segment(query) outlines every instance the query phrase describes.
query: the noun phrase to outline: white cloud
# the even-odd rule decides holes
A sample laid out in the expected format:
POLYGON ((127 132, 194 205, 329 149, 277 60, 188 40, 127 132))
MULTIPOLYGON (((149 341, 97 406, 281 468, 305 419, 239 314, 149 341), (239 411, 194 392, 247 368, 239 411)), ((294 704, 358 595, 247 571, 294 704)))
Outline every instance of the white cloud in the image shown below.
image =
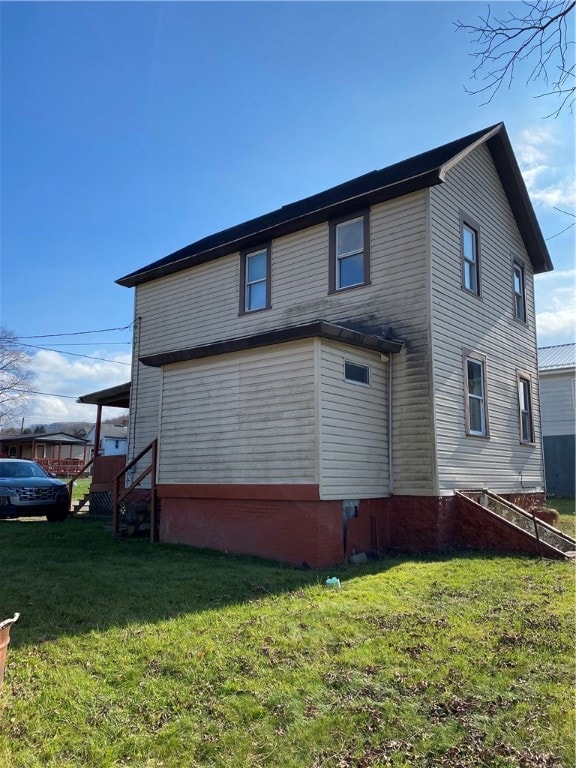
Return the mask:
POLYGON ((575 335, 576 323, 576 307, 568 307, 568 308, 551 311, 542 312, 537 315, 537 329, 539 342, 546 338, 561 336, 566 339, 565 343, 576 341, 575 335))
MULTIPOLYGON (((109 354, 97 350, 85 353, 93 357, 107 358, 109 361, 80 358, 74 359, 57 352, 42 350, 32 356, 32 369, 36 375, 33 385, 34 391, 44 394, 34 395, 28 403, 25 412, 25 426, 34 423, 49 423, 59 421, 96 421, 96 406, 75 403, 79 396, 117 385, 130 380, 130 353, 109 354)), ((103 410, 103 418, 110 418, 124 413, 121 409, 111 408, 103 410)))
POLYGON ((576 269, 559 271, 537 276, 536 281, 537 313, 536 320, 539 344, 550 341, 555 344, 567 343, 576 341, 576 269))
POLYGON ((531 198, 535 204, 541 204, 544 208, 565 207, 573 207, 576 202, 576 188, 573 175, 567 174, 566 159, 567 154, 563 149, 559 139, 550 125, 526 128, 521 132, 516 152, 522 174, 531 198))
POLYGON ((534 182, 534 188, 531 193, 532 199, 542 203, 548 207, 574 207, 576 203, 576 184, 574 179, 564 178, 557 183, 540 189, 536 188, 536 182, 534 182))

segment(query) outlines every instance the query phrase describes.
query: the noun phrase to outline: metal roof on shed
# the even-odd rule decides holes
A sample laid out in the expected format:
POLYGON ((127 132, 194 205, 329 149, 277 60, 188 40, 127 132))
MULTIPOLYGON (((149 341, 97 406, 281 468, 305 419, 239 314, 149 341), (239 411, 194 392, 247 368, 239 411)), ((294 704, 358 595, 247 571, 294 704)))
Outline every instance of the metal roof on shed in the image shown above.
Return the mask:
POLYGON ((567 344, 544 347, 540 347, 538 350, 539 370, 542 371, 558 369, 572 368, 576 367, 576 343, 567 344))

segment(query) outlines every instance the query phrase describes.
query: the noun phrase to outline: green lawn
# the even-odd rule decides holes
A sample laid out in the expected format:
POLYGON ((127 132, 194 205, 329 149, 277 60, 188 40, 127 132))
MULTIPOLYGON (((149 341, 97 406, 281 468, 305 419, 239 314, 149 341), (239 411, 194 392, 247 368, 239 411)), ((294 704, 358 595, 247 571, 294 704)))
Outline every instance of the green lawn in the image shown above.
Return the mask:
MULTIPOLYGON (((80 499, 89 491, 92 480, 92 477, 82 477, 75 480, 72 491, 72 500, 76 501, 80 499)), ((69 478, 62 478, 68 483, 69 478)))
POLYGON ((575 499, 569 498, 548 498, 546 503, 548 507, 556 509, 560 515, 560 521, 559 526, 562 531, 572 537, 576 539, 576 504, 575 499))
POLYGON ((376 768, 380 766, 472 768, 571 768, 575 765, 573 693, 574 641, 574 565, 528 558, 470 554, 428 558, 388 557, 359 567, 314 571, 297 570, 265 562, 132 539, 116 540, 90 520, 74 518, 59 526, 40 521, 0 523, 1 578, 0 619, 19 611, 22 619, 14 626, 0 705, 0 765, 12 768, 79 767, 193 768, 197 766, 293 768, 376 768), (330 590, 323 585, 327 576, 338 575, 342 589, 330 590))

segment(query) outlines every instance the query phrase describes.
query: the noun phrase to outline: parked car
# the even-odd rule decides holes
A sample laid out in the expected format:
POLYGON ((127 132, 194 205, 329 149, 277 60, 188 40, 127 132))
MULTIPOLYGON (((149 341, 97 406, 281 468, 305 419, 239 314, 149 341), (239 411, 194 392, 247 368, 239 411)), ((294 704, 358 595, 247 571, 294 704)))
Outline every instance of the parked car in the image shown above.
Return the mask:
POLYGON ((35 462, 21 459, 0 459, 0 518, 12 518, 34 516, 46 516, 49 522, 59 522, 65 520, 70 510, 70 496, 66 483, 53 477, 35 462))

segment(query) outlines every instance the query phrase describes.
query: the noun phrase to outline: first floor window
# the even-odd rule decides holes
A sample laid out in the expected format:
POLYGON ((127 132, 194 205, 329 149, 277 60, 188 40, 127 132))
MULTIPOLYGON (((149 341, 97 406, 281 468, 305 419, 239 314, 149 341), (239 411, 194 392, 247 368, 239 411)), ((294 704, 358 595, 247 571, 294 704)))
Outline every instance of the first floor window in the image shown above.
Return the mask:
POLYGON ((266 247, 255 251, 243 253, 241 257, 241 280, 242 288, 240 312, 245 313, 268 308, 270 304, 270 248, 266 247))
POLYGON ((330 284, 329 288, 331 292, 362 285, 369 284, 369 244, 368 213, 343 221, 330 223, 330 284))
POLYGON ((520 417, 520 438, 522 443, 534 443, 534 432, 532 406, 531 385, 531 379, 527 376, 518 375, 518 382, 519 411, 520 417))
POLYGON ((466 427, 467 434, 475 436, 487 436, 488 432, 487 427, 486 400, 485 365, 484 358, 468 356, 465 360, 466 415, 466 427))
POLYGON ((462 270, 462 287, 473 294, 480 295, 480 277, 479 254, 479 237, 478 230, 463 220, 461 234, 462 270))
POLYGON ((525 283, 525 273, 524 266, 518 262, 514 260, 513 271, 514 310, 516 318, 524 322, 526 321, 525 283))
POLYGON ((346 381, 360 384, 369 385, 370 381, 370 371, 369 366, 359 364, 348 361, 345 361, 345 379, 346 381))

